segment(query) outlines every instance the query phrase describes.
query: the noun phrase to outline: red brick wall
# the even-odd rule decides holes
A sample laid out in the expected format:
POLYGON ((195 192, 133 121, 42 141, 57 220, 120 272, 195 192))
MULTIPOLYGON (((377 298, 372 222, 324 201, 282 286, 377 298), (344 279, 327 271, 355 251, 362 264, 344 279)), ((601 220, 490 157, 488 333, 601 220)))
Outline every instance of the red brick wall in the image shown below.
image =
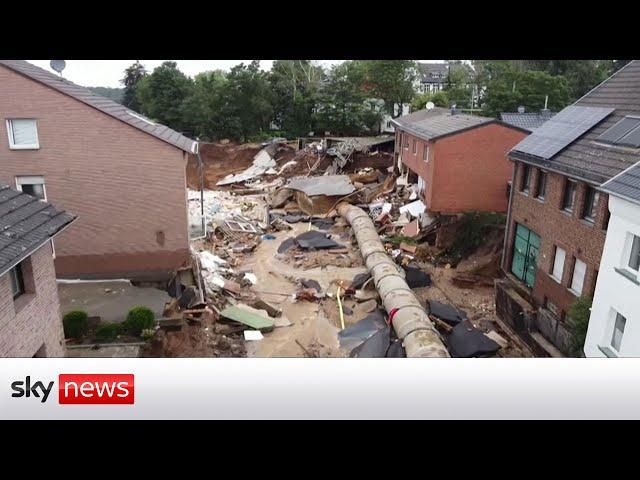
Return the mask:
POLYGON ((475 210, 484 211, 506 212, 508 206, 507 185, 512 175, 512 165, 507 156, 507 152, 528 134, 499 124, 490 124, 453 135, 429 143, 429 162, 423 162, 422 150, 426 142, 405 132, 409 139, 409 150, 400 149, 403 163, 423 178, 426 182, 425 201, 430 211, 445 213, 456 213, 475 210), (418 140, 415 155, 412 148, 414 139, 418 140))
POLYGON ((188 225, 186 197, 186 153, 72 98, 0 66, 0 165, 0 180, 15 186, 15 177, 21 175, 44 176, 48 201, 60 208, 77 214, 79 218, 69 230, 55 239, 57 276, 75 277, 96 274, 100 276, 127 276, 141 267, 122 260, 145 256, 143 268, 146 272, 176 268, 188 256, 188 225), (6 118, 37 118, 40 150, 9 150, 6 128, 6 118), (157 232, 164 232, 164 246, 157 240, 163 236, 157 232))
POLYGON ((575 257, 585 262, 587 267, 583 290, 583 296, 592 296, 595 287, 596 275, 603 249, 606 232, 603 228, 608 209, 608 197, 601 193, 594 225, 581 218, 587 184, 578 181, 572 215, 564 211, 561 207, 566 177, 552 172, 547 173, 545 200, 541 201, 534 197, 538 196, 535 188, 540 169, 531 167, 530 194, 526 195, 520 192, 523 173, 523 163, 516 162, 517 167, 514 189, 511 223, 507 235, 507 248, 504 270, 510 273, 514 240, 515 223, 519 223, 537 233, 542 238, 535 281, 531 294, 538 306, 542 306, 547 296, 564 314, 577 297, 569 290, 571 284, 575 257), (562 282, 558 283, 549 275, 552 271, 556 245, 566 251, 562 282))
MULTIPOLYGON (((55 277, 55 272, 50 243, 47 243, 32 255, 30 259, 33 282, 27 289, 27 293, 13 301, 9 273, 0 276, 0 357, 32 357, 44 343, 47 357, 60 357, 65 355, 64 337, 60 313, 60 308, 55 277)), ((29 283, 29 279, 25 277, 25 283, 29 283)))

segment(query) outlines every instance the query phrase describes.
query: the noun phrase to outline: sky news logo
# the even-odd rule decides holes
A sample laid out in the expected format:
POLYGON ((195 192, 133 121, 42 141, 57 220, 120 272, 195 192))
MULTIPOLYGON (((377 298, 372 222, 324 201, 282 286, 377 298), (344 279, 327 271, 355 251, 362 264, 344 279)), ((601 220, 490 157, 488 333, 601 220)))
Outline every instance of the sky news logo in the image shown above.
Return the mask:
MULTIPOLYGON (((134 374, 60 374, 58 378, 58 404, 134 404, 134 374)), ((54 387, 55 381, 46 382, 35 380, 28 376, 23 380, 11 382, 12 398, 39 398, 41 403, 45 403, 49 399, 54 387)))

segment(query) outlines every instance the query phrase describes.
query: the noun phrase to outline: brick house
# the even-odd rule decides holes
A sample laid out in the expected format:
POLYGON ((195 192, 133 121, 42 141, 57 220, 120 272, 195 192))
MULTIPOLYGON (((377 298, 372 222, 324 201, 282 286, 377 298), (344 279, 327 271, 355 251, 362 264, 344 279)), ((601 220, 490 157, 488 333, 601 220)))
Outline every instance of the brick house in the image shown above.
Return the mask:
POLYGON ((76 278, 108 278, 161 279, 185 261, 189 254, 189 238, 186 181, 186 167, 189 155, 197 153, 197 143, 118 104, 24 61, 0 61, 0 109, 3 117, 0 126, 0 180, 78 214, 78 220, 71 231, 63 233, 53 242, 57 277, 76 278))
POLYGON ((428 211, 444 214, 455 214, 468 211, 506 212, 508 207, 508 184, 512 177, 512 165, 507 156, 508 151, 528 134, 527 130, 504 124, 496 119, 464 114, 451 110, 436 107, 429 110, 422 110, 394 120, 396 131, 395 154, 401 170, 408 169, 410 181, 417 181, 421 197, 428 211))
POLYGON ((0 357, 60 357, 65 355, 64 339, 51 245, 52 239, 74 222, 75 216, 55 209, 51 204, 11 188, 0 182, 0 269, 0 357))
POLYGON ((634 115, 640 115, 640 62, 633 61, 569 107, 565 108, 513 148, 509 155, 515 166, 502 267, 507 279, 497 283, 496 304, 498 315, 541 352, 558 354, 556 348, 565 354, 570 352, 570 334, 566 325, 567 311, 578 297, 593 297, 609 219, 608 196, 597 188, 640 159, 640 150, 625 144, 615 144, 610 141, 612 129, 614 136, 634 115))

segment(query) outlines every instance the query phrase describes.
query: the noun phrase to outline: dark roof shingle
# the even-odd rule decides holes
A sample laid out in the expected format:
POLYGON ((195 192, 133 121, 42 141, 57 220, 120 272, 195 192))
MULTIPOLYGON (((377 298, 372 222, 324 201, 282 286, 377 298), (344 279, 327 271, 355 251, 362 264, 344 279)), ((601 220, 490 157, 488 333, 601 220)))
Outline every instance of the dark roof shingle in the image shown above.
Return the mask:
POLYGON ((519 152, 517 144, 509 154, 511 158, 534 164, 600 185, 640 160, 640 149, 613 146, 597 142, 599 136, 627 115, 640 115, 640 61, 634 60, 625 66, 573 104, 577 106, 614 108, 614 112, 547 161, 519 152))
POLYGON ((180 149, 190 153, 196 153, 196 142, 165 126, 154 122, 116 102, 95 93, 84 87, 75 84, 52 73, 22 60, 0 60, 0 64, 31 79, 63 93, 100 111, 130 125, 180 149))
POLYGON ((401 129, 425 139, 432 140, 490 123, 498 123, 497 119, 459 113, 452 115, 450 110, 444 108, 436 107, 430 110, 425 109, 394 119, 393 122, 401 129))
POLYGON ((605 192, 625 199, 637 204, 640 205, 640 161, 634 165, 603 184, 600 189, 605 192))
POLYGON ((76 219, 76 216, 57 209, 49 203, 15 190, 0 182, 0 275, 4 274, 15 265, 31 254, 45 242, 51 238, 76 219))
POLYGON ((532 131, 539 127, 555 115, 555 113, 545 114, 537 112, 528 112, 520 113, 503 112, 500 115, 502 121, 506 123, 528 131, 532 131))

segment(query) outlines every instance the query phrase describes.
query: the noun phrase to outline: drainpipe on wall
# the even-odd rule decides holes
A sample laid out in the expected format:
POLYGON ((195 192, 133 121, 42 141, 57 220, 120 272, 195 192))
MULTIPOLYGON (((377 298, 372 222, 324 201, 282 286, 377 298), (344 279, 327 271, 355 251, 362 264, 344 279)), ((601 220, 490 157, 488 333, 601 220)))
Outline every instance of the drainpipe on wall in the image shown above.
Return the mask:
POLYGON ((202 230, 206 235, 206 231, 205 229, 206 223, 204 215, 204 171, 203 164, 200 152, 200 146, 199 139, 195 139, 197 140, 196 146, 197 150, 198 166, 200 178, 200 190, 201 210, 201 214, 202 230))
POLYGON ((514 190, 516 187, 515 183, 517 163, 513 161, 513 170, 512 177, 511 186, 509 194, 509 199, 507 215, 506 224, 505 234, 503 242, 503 250, 501 260, 501 268, 505 271, 505 266, 504 264, 506 256, 507 246, 507 240, 509 235, 511 220, 512 206, 514 190))

